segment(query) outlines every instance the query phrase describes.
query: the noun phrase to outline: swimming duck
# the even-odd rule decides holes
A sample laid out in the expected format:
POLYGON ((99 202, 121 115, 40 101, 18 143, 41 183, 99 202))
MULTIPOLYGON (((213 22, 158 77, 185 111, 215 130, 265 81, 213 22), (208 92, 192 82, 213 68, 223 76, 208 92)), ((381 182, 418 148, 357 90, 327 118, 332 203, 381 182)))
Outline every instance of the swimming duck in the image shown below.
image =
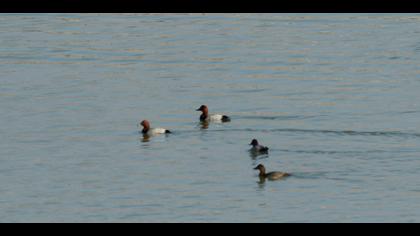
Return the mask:
POLYGON ((259 176, 261 179, 265 179, 266 178, 270 180, 276 180, 291 176, 291 174, 283 172, 276 172, 278 171, 266 173, 265 167, 261 164, 258 165, 258 166, 254 168, 254 170, 258 170, 260 171, 259 176))
POLYGON ((227 122, 231 121, 230 117, 226 116, 227 115, 213 114, 209 115, 208 111, 208 107, 206 105, 202 105, 201 107, 196 110, 197 111, 201 111, 202 113, 200 117, 200 121, 212 121, 227 122))
POLYGON ((251 143, 248 145, 252 145, 253 147, 249 150, 252 152, 264 152, 264 153, 268 152, 269 148, 265 146, 260 145, 256 139, 253 139, 251 143))
POLYGON ((162 128, 150 128, 150 122, 146 120, 144 120, 139 124, 144 127, 143 128, 142 133, 145 135, 152 135, 163 134, 172 133, 172 132, 166 129, 162 128))

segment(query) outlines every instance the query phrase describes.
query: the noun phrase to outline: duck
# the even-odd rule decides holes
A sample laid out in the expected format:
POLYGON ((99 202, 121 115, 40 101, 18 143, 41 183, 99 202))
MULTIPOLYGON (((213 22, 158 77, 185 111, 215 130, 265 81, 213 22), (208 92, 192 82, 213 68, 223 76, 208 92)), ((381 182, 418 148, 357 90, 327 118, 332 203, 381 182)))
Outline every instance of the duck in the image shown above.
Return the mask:
POLYGON ((150 122, 148 120, 144 120, 139 124, 144 127, 143 128, 141 132, 145 135, 149 135, 149 136, 153 135, 162 134, 167 134, 172 133, 171 131, 163 128, 150 128, 150 122))
POLYGON ((208 121, 225 122, 230 122, 231 120, 229 116, 218 114, 209 114, 208 112, 208 108, 206 105, 202 105, 195 111, 201 111, 202 113, 200 116, 200 121, 205 122, 205 121, 210 122, 208 121))
POLYGON ((291 174, 283 172, 279 172, 277 171, 266 173, 266 169, 265 169, 264 165, 260 164, 258 166, 254 168, 254 170, 258 170, 260 171, 259 175, 260 179, 276 180, 291 176, 291 174))
POLYGON ((252 148, 249 150, 252 152, 260 152, 264 153, 268 152, 269 148, 265 146, 260 145, 257 139, 253 139, 249 145, 252 145, 252 148))

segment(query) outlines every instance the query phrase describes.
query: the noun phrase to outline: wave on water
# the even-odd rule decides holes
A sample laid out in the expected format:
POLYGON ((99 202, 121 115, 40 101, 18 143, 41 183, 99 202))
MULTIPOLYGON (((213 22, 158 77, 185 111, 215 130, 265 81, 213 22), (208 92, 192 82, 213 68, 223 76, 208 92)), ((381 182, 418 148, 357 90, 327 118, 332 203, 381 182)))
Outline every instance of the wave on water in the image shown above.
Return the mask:
POLYGON ((358 151, 336 151, 330 150, 332 151, 320 150, 298 150, 280 149, 272 149, 273 151, 277 151, 291 153, 313 154, 329 155, 342 154, 359 154, 378 153, 384 153, 389 151, 381 150, 376 150, 358 151))
POLYGON ((224 132, 228 131, 233 132, 275 132, 296 133, 300 133, 323 134, 329 134, 341 136, 372 136, 393 137, 417 138, 420 138, 420 133, 412 133, 396 131, 359 131, 345 130, 341 131, 333 130, 326 130, 304 129, 255 129, 247 128, 245 129, 229 129, 207 130, 214 132, 224 132))
POLYGON ((235 119, 251 119, 268 120, 296 120, 309 119, 314 118, 319 116, 304 116, 294 115, 290 115, 288 116, 245 116, 235 117, 235 119))

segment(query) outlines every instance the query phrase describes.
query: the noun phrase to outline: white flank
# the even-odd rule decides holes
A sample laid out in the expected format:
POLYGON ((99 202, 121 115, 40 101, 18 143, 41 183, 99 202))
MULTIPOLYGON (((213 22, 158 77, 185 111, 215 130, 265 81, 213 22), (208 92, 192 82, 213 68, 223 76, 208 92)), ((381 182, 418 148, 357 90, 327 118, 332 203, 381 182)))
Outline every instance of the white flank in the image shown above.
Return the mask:
POLYGON ((223 115, 217 114, 213 114, 215 115, 210 115, 209 117, 211 122, 212 121, 222 121, 223 115))
POLYGON ((166 133, 166 129, 160 128, 152 128, 154 129, 150 129, 148 132, 149 135, 162 134, 166 133))

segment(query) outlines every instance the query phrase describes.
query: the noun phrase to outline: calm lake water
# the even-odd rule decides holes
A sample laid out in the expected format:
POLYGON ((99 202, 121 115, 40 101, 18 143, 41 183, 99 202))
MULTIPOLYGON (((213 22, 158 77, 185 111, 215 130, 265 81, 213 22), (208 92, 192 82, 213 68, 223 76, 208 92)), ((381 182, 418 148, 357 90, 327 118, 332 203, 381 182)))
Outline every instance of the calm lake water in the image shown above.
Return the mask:
POLYGON ((420 14, 407 14, 0 14, 0 222, 420 222, 420 14), (212 112, 227 114, 233 119, 230 123, 212 124, 206 129, 200 126, 196 109, 206 103, 212 112), (143 119, 151 120, 152 125, 171 129, 173 134, 144 140, 137 125, 143 119), (285 180, 260 182, 254 167, 261 162, 269 170, 289 171, 293 176, 285 180), (270 147, 270 155, 254 157, 249 154, 247 145, 253 138, 270 147))

